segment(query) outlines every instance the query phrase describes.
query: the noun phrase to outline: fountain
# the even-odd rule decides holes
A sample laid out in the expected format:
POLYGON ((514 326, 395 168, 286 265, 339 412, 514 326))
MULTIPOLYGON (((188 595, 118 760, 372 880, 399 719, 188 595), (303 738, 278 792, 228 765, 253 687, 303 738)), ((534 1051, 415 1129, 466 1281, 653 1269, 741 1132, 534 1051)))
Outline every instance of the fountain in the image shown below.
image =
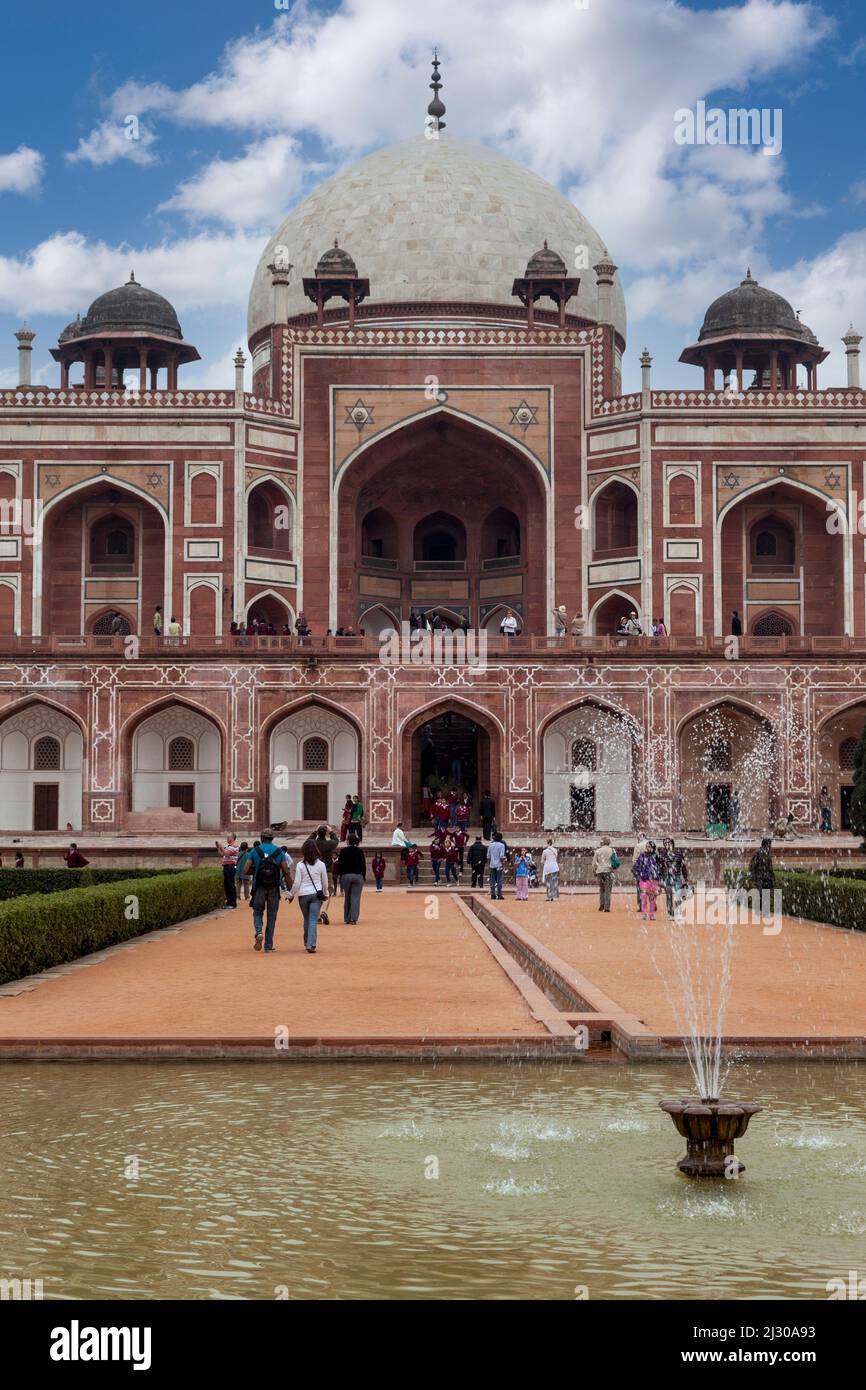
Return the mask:
POLYGON ((697 1096, 659 1102, 662 1109, 669 1114, 679 1134, 687 1140, 687 1154, 676 1164, 680 1172, 692 1178, 737 1178, 746 1167, 734 1154, 734 1142, 745 1134, 752 1116, 764 1108, 755 1102, 722 1102, 722 1036, 723 1020, 730 989, 731 966, 736 918, 726 892, 707 893, 702 890, 685 902, 679 916, 667 921, 666 940, 674 961, 680 992, 670 989, 669 972, 661 968, 654 949, 652 958, 665 986, 697 1088, 697 1096))

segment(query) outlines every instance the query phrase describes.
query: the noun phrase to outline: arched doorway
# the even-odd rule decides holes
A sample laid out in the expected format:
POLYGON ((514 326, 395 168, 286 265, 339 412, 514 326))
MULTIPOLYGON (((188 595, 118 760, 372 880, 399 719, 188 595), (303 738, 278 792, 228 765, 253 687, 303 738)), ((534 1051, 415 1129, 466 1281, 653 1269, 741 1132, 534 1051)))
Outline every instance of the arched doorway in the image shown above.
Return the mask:
POLYGON ((616 634, 621 617, 627 619, 632 611, 636 611, 640 619, 640 600, 617 591, 601 599, 590 613, 589 630, 596 635, 611 635, 616 634))
POLYGON ((127 631, 141 632, 157 605, 165 605, 165 519, 156 505, 112 479, 94 482, 46 505, 44 516, 44 536, 42 560, 43 591, 41 630, 45 634, 77 635, 96 630, 93 623, 108 611, 120 613, 129 625, 127 631))
POLYGON ((9 715, 0 725, 0 829, 22 831, 56 831, 70 824, 77 831, 82 825, 83 759, 83 736, 77 721, 52 706, 35 702, 9 715))
POLYGON ((776 818, 780 803, 780 774, 778 741, 775 726, 759 712, 724 701, 685 720, 680 733, 680 826, 685 831, 703 832, 709 822, 732 824, 735 797, 739 804, 738 825, 740 829, 766 831, 776 818))
POLYGON ((635 555, 638 547, 638 499, 634 488, 619 480, 611 480, 596 492, 593 502, 593 558, 597 560, 635 555))
POLYGON ((293 552, 294 506, 292 496, 273 480, 267 478, 253 484, 247 496, 247 546, 249 554, 270 558, 288 559, 293 552))
POLYGON ((270 795, 270 820, 314 825, 323 822, 339 825, 342 809, 346 796, 360 794, 359 775, 359 740, 354 724, 327 706, 309 704, 278 721, 272 728, 269 739, 268 756, 270 795))
POLYGON ((221 737, 219 728, 211 719, 184 704, 170 704, 140 722, 133 732, 131 749, 132 771, 132 812, 158 812, 166 807, 197 815, 199 829, 219 829, 221 822, 221 737))
POLYGON ((853 790, 854 756, 858 740, 866 723, 866 701, 852 706, 829 718, 820 728, 816 742, 816 795, 825 784, 830 794, 832 806, 831 824, 834 831, 850 829, 850 806, 853 790))
POLYGON ((487 716, 459 702, 448 701, 418 714, 408 721, 403 733, 403 805, 402 818, 405 825, 422 824, 423 790, 425 785, 434 793, 441 788, 455 788, 469 793, 473 807, 473 824, 477 819, 478 803, 488 789, 497 802, 497 818, 502 824, 505 808, 499 804, 500 741, 495 723, 487 716))
POLYGON ((547 548, 548 494, 540 466, 515 443, 507 442, 491 431, 444 412, 404 426, 371 444, 356 457, 338 480, 339 496, 334 552, 340 569, 330 594, 330 626, 357 629, 360 615, 377 600, 406 621, 411 611, 447 607, 478 628, 481 613, 505 601, 519 611, 532 631, 547 631, 547 548))
POLYGON ((545 828, 593 831, 631 831, 634 822, 633 747, 636 730, 629 719, 603 707, 589 703, 576 707, 557 717, 546 728, 543 741, 544 778, 543 821, 545 828))

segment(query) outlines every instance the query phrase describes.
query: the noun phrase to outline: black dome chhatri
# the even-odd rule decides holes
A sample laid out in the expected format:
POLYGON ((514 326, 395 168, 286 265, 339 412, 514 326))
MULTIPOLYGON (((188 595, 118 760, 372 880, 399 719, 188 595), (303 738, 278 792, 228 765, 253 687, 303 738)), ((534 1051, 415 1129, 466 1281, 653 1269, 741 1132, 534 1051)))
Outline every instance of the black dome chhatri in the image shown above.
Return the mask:
POLYGON ((699 340, 756 333, 798 337, 808 341, 816 341, 813 334, 798 318, 790 304, 780 295, 762 286, 752 276, 749 268, 746 278, 735 288, 719 296, 708 308, 699 335, 699 340))
POLYGON ((77 336, 111 333, 116 331, 137 332, 182 340, 183 335, 176 312, 167 299, 139 284, 132 273, 126 284, 102 294, 91 305, 83 320, 75 326, 78 330, 77 336))
POLYGON ((546 239, 543 248, 532 255, 527 264, 524 277, 551 276, 555 277, 566 276, 568 272, 566 264, 562 257, 555 251, 549 248, 546 239))
POLYGON ((358 275, 357 267, 352 257, 344 249, 340 248, 336 238, 333 247, 329 248, 320 258, 317 263, 315 273, 316 277, 329 276, 347 277, 354 278, 358 275))

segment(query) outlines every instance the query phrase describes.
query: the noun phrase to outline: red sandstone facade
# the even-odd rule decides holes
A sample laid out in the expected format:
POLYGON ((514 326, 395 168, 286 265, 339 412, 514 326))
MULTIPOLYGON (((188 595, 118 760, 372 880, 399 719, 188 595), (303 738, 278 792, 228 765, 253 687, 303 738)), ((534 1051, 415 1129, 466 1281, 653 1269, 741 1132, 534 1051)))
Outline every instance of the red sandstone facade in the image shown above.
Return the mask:
MULTIPOLYGON (((0 769, 3 828, 159 829, 161 807, 172 806, 175 824, 254 829, 265 819, 336 819, 346 787, 360 791, 374 829, 418 821, 423 730, 446 714, 473 743, 473 792, 491 786, 503 827, 701 829, 717 787, 752 797, 743 821, 757 829, 788 809, 802 825, 814 824, 820 785, 832 788, 835 829, 845 817, 851 746, 866 716, 866 555, 858 505, 866 495, 866 393, 859 388, 794 390, 795 359, 765 379, 753 345, 738 357, 737 387, 717 390, 711 358, 702 391, 653 390, 646 358, 642 392, 619 394, 620 334, 610 323, 517 304, 368 304, 353 301, 274 323, 251 337, 254 393, 243 391, 241 357, 233 391, 177 388, 178 348, 164 388, 140 389, 160 368, 152 329, 145 346, 77 330, 58 346, 66 385, 0 391, 0 769), (383 663, 376 634, 415 611, 440 612, 490 634, 484 667, 383 663), (285 636, 234 641, 228 627, 255 615, 292 628, 303 611, 314 635, 305 645, 285 636), (645 625, 662 618, 668 637, 614 638, 617 621, 633 607, 645 625), (510 643, 498 635, 507 610, 519 616, 523 636, 510 643), (124 389, 125 358, 140 364, 138 391, 124 389), (567 608, 568 635, 554 635, 554 606, 567 608), (733 609, 743 617, 743 641, 727 641, 733 609), (105 633, 115 613, 136 642, 105 633), (756 385, 742 390, 742 361, 755 365, 756 385), (65 778, 56 806, 46 791, 55 772, 65 778), (162 639, 152 637, 157 604, 165 620, 162 639), (166 640, 173 615, 183 636, 166 640), (326 637, 341 627, 367 636, 326 637), (85 379, 67 384, 82 359, 85 379)), ((808 348, 809 380, 814 383, 821 352, 808 348)), ((276 301, 288 271, 272 267, 276 301)))

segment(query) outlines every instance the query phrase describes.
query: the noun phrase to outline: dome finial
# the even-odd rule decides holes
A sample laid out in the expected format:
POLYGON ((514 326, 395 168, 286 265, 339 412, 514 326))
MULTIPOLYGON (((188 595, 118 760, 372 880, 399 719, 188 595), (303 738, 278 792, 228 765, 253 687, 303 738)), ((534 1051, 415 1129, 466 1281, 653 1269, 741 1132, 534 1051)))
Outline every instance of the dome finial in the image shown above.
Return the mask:
POLYGON ((438 49, 434 49, 432 80, 429 85, 434 92, 434 96, 427 109, 427 114, 433 119, 433 128, 438 131, 445 128, 445 122, 441 119, 446 110, 444 103, 440 99, 439 94, 442 84, 439 78, 439 68, 438 49))
POLYGON ((134 274, 134 270, 131 269, 128 284, 134 284, 136 283, 134 274))

